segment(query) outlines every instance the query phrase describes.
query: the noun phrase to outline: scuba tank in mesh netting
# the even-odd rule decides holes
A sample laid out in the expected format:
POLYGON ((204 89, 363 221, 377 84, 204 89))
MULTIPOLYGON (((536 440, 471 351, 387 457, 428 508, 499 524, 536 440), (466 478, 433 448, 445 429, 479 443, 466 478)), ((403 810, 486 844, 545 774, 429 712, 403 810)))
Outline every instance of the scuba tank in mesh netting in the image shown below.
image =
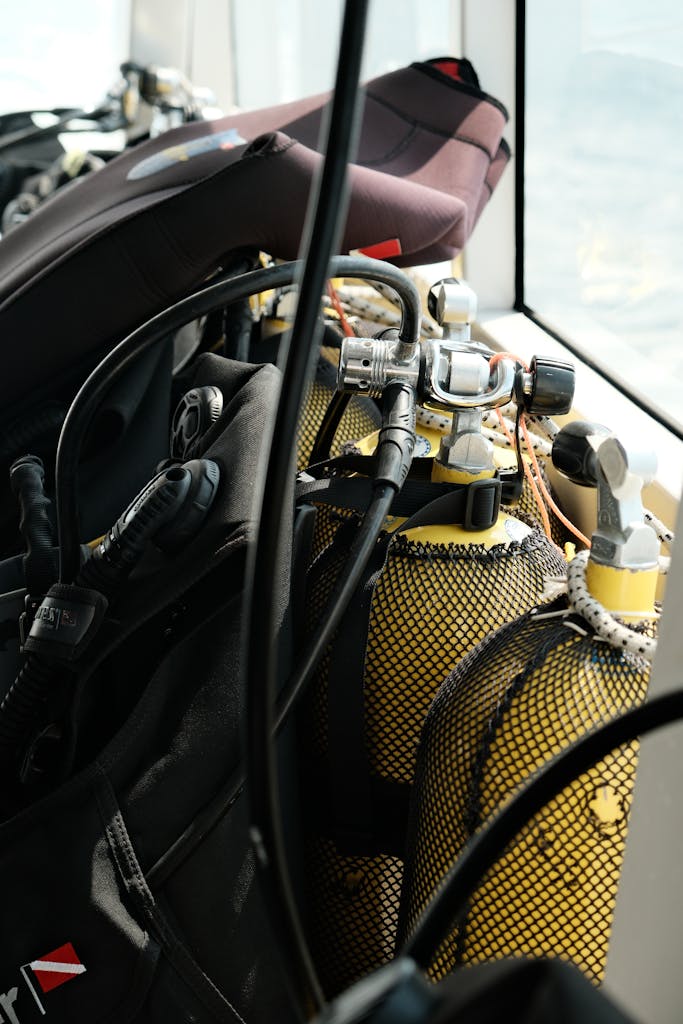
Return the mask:
MULTIPOLYGON (((311 826, 306 857, 312 939, 324 985, 332 993, 393 955, 402 876, 405 818, 420 728, 430 705, 451 664, 497 627, 540 601, 546 576, 563 572, 563 557, 539 531, 504 515, 502 526, 527 532, 520 541, 486 543, 494 530, 466 535, 456 527, 422 527, 399 534, 386 534, 383 541, 385 560, 378 572, 366 617, 367 641, 353 621, 340 631, 319 672, 307 709, 307 787, 311 791, 311 826), (350 809, 350 821, 339 820, 336 811, 342 816, 350 809)), ((338 571, 343 571, 346 545, 334 541, 321 553, 311 572, 321 571, 310 594, 311 617, 323 607, 338 571)))
MULTIPOLYGON (((448 418, 425 408, 417 408, 416 455, 421 458, 436 459, 440 445, 450 428, 448 418)), ((538 500, 526 475, 521 480, 521 489, 516 500, 502 503, 503 510, 528 525, 546 529, 538 500)), ((517 464, 515 453, 502 429, 489 429, 487 433, 494 443, 493 456, 497 470, 511 472, 517 464)), ((363 454, 371 454, 377 441, 377 430, 366 437, 348 432, 342 433, 341 426, 336 439, 337 451, 356 451, 363 454), (348 439, 342 446, 338 439, 343 435, 348 439), (354 436, 362 436, 360 441, 350 441, 354 436)), ((556 500, 545 466, 545 460, 550 456, 551 440, 532 433, 529 437, 537 458, 536 468, 546 490, 556 500)), ((550 538, 560 547, 575 539, 551 506, 547 511, 550 538)), ((541 427, 543 431, 553 429, 552 421, 545 419, 541 427)), ((496 417, 489 414, 488 421, 493 425, 496 417)), ((514 424, 510 422, 509 426, 514 431, 514 424)), ((523 456, 527 462, 529 457, 523 456)))
MULTIPOLYGON (((392 956, 403 869, 403 827, 420 727, 449 666, 497 626, 540 601, 545 577, 563 571, 562 557, 540 532, 530 528, 521 542, 488 544, 475 540, 431 541, 429 526, 417 531, 385 537, 386 561, 376 581, 368 622, 365 657, 344 647, 345 643, 363 644, 363 635, 338 638, 319 674, 308 710, 309 777, 319 783, 329 777, 328 800, 321 791, 314 798, 324 819, 314 823, 308 845, 306 871, 311 897, 311 924, 319 971, 331 992, 392 956), (334 822, 339 776, 353 811, 369 826, 365 835, 354 822, 334 822), (353 723, 339 722, 339 704, 358 705, 353 723), (345 762, 357 760, 361 763, 349 770, 345 762), (359 751, 353 740, 364 743, 364 752, 359 751), (331 678, 329 665, 338 669, 331 678), (360 774, 358 789, 352 784, 360 774)), ((317 564, 330 557, 330 568, 311 595, 312 609, 322 607, 337 570, 343 569, 344 555, 341 546, 334 566, 330 546, 322 553, 317 564)))
MULTIPOLYGON (((419 733, 432 700, 453 664, 489 633, 540 602, 547 576, 563 575, 567 567, 561 552, 540 530, 499 509, 501 482, 488 444, 485 467, 442 465, 440 478, 434 479, 434 467, 442 456, 414 460, 412 473, 396 501, 358 590, 322 662, 304 708, 302 738, 307 839, 304 854, 304 875, 311 942, 323 987, 329 996, 393 957, 401 891, 408 808, 419 733)), ((357 522, 361 479, 326 480, 327 489, 311 483, 304 499, 317 505, 317 521, 307 593, 307 628, 314 629, 338 575, 343 573, 357 522)), ((500 365, 491 378, 486 355, 454 351, 453 381, 462 365, 471 389, 471 404, 494 405, 509 386, 500 383, 514 367, 500 365)), ((455 429, 456 440, 446 447, 448 456, 462 437, 455 429)), ((362 465, 349 455, 348 470, 362 465)))
MULTIPOLYGON (((468 840, 533 772, 591 728, 641 703, 646 698, 656 627, 654 604, 658 548, 657 535, 631 505, 611 493, 616 480, 629 480, 638 491, 650 472, 637 467, 614 438, 598 437, 599 530, 594 536, 590 562, 585 551, 575 557, 569 569, 568 594, 500 629, 462 660, 441 688, 429 712, 420 741, 413 798, 400 929, 401 938, 409 937, 440 882, 468 840), (618 617, 614 618, 598 605, 596 597, 618 617)), ((430 973, 440 979, 458 965, 516 955, 557 956, 572 961, 595 983, 604 977, 611 924, 623 857, 638 756, 636 740, 617 749, 571 783, 522 830, 475 891, 451 933, 432 958, 430 973)))

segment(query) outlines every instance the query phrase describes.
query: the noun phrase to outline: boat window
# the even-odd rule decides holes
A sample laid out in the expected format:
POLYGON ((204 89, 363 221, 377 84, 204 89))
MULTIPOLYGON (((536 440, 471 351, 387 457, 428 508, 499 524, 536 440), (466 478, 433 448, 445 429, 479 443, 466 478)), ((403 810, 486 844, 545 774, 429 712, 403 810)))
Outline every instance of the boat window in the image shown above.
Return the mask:
POLYGON ((35 0, 29 5, 3 3, 0 39, 0 113, 57 106, 92 109, 100 102, 117 76, 119 64, 129 56, 130 18, 131 0, 71 0, 64 4, 55 4, 53 0, 35 0))
MULTIPOLYGON (((235 78, 235 101, 241 108, 250 109, 284 102, 331 88, 343 0, 278 0, 232 0, 233 15, 235 78), (262 31, 265 22, 271 26, 267 34, 262 31)), ((365 49, 363 77, 367 79, 417 60, 443 55, 450 51, 450 35, 459 28, 456 6, 448 0, 372 0, 365 49)))
POLYGON ((523 214, 523 290, 517 305, 534 313, 633 396, 645 403, 680 436, 683 418, 680 395, 683 382, 683 304, 679 296, 683 270, 683 122, 683 12, 677 0, 574 0, 560 4, 526 0, 523 214))

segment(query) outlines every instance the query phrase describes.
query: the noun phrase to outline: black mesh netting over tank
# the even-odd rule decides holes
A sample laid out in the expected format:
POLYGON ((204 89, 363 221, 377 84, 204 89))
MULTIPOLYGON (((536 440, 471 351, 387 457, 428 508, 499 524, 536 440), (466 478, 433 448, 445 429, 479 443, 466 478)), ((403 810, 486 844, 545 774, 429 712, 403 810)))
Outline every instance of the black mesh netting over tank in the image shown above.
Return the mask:
MULTIPOLYGON (((581 620, 542 614, 567 608, 564 598, 497 631, 464 659, 440 689, 426 719, 419 747, 411 811, 399 939, 407 937, 466 842, 538 767, 596 725, 640 703, 646 697, 650 666, 643 658, 618 650, 589 634, 581 620)), ((578 778, 528 824, 487 875, 433 960, 430 973, 437 980, 458 965, 516 955, 557 956, 571 961, 596 983, 603 977, 636 771, 638 743, 624 745, 578 778)), ((656 626, 651 622, 634 626, 652 637, 656 626)))
MULTIPOLYGON (((361 632, 349 643, 334 642, 320 667, 304 709, 302 742, 307 829, 305 879, 311 944, 325 992, 329 997, 393 956, 396 940, 409 797, 421 727, 435 694, 455 663, 493 630, 540 602, 546 577, 565 573, 566 565, 560 552, 536 529, 520 542, 487 547, 482 543, 427 543, 399 535, 384 535, 386 558, 375 579, 367 626, 367 648, 361 632), (354 831, 354 798, 369 811, 372 826, 354 831), (346 808, 338 807, 335 786, 349 762, 346 808), (353 721, 355 706, 361 723, 360 737, 351 730, 346 739, 347 719, 353 721), (366 656, 357 680, 358 659, 351 648, 361 644, 366 656), (367 763, 359 770, 358 759, 367 763)), ((314 562, 309 575, 308 615, 311 626, 320 618, 337 574, 344 570, 354 519, 323 507, 319 511, 319 535, 328 542, 314 562)))

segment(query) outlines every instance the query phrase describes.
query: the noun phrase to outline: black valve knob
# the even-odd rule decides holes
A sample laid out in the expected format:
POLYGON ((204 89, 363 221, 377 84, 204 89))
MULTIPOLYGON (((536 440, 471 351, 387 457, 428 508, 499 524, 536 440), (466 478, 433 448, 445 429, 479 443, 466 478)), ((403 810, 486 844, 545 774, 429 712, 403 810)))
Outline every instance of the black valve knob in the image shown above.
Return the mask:
POLYGON ((566 414, 571 408, 574 396, 575 384, 575 371, 572 364, 544 357, 533 356, 530 365, 530 372, 518 371, 515 386, 515 396, 518 404, 522 406, 527 413, 549 416, 566 414))
POLYGON ((585 421, 575 421, 563 427, 555 437, 552 448, 552 462, 557 470, 576 484, 589 487, 596 487, 598 482, 598 466, 597 453, 588 440, 591 436, 607 437, 613 432, 601 424, 585 421))

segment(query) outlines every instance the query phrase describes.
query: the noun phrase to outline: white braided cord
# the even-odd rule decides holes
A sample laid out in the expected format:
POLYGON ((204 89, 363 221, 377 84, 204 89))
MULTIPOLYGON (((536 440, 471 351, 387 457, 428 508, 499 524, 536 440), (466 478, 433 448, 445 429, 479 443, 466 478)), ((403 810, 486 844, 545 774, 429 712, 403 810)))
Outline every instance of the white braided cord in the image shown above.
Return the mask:
POLYGON ((529 421, 535 425, 542 434, 552 442, 558 433, 560 429, 550 417, 544 416, 540 416, 531 414, 527 417, 529 421))
POLYGON ((667 528, 653 513, 646 509, 644 509, 644 520, 652 527, 660 541, 669 545, 675 541, 675 534, 667 528))
POLYGON ((568 567, 567 582, 568 600, 572 609, 589 623, 599 637, 614 647, 642 657, 651 662, 657 649, 657 641, 634 631, 616 620, 589 592, 585 579, 588 551, 581 551, 575 555, 568 567))
MULTIPOLYGON (((417 407, 416 414, 417 424, 447 433, 451 430, 452 423, 452 417, 443 414, 432 410, 417 407)), ((488 412, 484 415, 482 433, 495 444, 501 447, 509 449, 515 448, 502 431, 497 416, 493 413, 488 412)), ((533 449, 540 457, 549 457, 551 449, 550 444, 537 436, 530 434, 533 449)), ((514 423, 506 420, 512 434, 514 430, 514 423)), ((526 448, 524 439, 521 444, 526 448)))

